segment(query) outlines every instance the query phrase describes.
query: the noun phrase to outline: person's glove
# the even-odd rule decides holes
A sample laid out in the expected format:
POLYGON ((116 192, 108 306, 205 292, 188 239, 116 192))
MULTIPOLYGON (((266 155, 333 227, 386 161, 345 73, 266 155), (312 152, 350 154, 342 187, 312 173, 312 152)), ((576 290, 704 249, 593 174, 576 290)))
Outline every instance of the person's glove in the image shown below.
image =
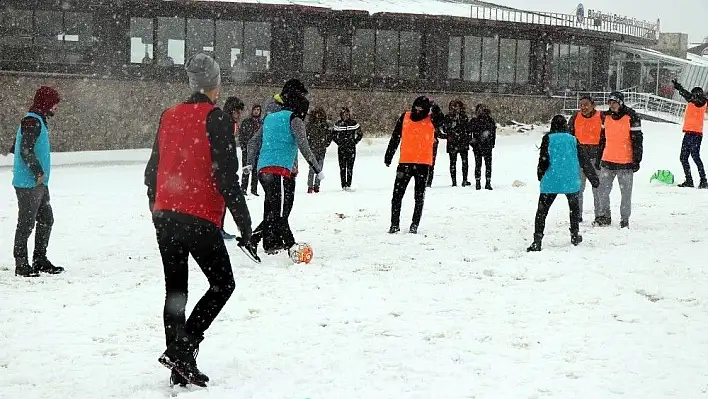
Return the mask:
POLYGON ((323 181, 325 177, 324 173, 325 172, 321 171, 317 173, 317 178, 319 181, 323 181))
POLYGON ((670 82, 672 82, 675 89, 679 90, 684 87, 676 80, 678 79, 674 79, 670 82))
POLYGON ((591 180, 591 184, 592 188, 598 188, 600 185, 600 183, 599 179, 594 179, 596 180, 591 180))
POLYGON ((633 164, 633 168, 632 168, 634 173, 638 172, 640 169, 640 165, 638 163, 634 163, 636 164, 633 164))
POLYGON ((390 167, 391 163, 389 162, 385 162, 385 166, 388 167, 390 167))
POLYGON ((250 174, 253 169, 254 168, 250 165, 247 165, 243 166, 242 170, 244 174, 250 174))

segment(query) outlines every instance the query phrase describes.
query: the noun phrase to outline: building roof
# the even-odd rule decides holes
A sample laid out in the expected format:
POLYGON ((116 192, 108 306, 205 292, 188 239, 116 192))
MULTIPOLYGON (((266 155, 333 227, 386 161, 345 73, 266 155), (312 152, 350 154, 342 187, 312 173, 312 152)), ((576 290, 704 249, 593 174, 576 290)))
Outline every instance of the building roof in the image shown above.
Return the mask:
POLYGON ((636 54, 649 59, 659 60, 666 63, 677 65, 691 65, 708 68, 708 58, 699 56, 688 52, 686 58, 680 58, 665 54, 659 51, 653 49, 645 48, 625 43, 614 43, 613 46, 618 49, 631 53, 636 54))
POLYGON ((247 4, 284 5, 313 7, 339 11, 360 11, 372 14, 384 13, 397 14, 408 14, 456 17, 552 26, 556 26, 609 33, 620 34, 645 40, 656 41, 658 37, 658 24, 606 14, 591 19, 589 11, 586 17, 580 18, 575 14, 568 14, 522 10, 477 0, 195 0, 205 2, 238 3, 247 4))

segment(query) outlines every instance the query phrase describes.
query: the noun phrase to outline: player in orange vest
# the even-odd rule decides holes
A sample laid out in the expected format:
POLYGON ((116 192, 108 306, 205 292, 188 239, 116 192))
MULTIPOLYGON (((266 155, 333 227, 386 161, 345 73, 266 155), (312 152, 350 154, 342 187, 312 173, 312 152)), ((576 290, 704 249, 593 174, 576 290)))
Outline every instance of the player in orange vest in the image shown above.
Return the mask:
MULTIPOLYGON (((594 166, 598 164, 600 146, 599 146, 601 134, 604 130, 605 114, 595 109, 596 105, 594 99, 590 96, 583 96, 580 101, 579 106, 580 110, 571 117, 569 121, 569 130, 571 134, 575 136, 581 149, 594 166)), ((582 222, 583 202, 583 196, 588 178, 581 167, 581 185, 579 196, 580 222, 582 222)), ((593 194, 595 218, 599 217, 599 192, 597 187, 592 189, 593 194)), ((595 169, 595 174, 599 175, 599 169, 595 169)))
POLYGON ((421 96, 415 100, 411 110, 404 113, 400 116, 390 140, 385 156, 385 166, 390 167, 394 155, 400 144, 400 158, 395 181, 392 198, 391 225, 389 233, 393 234, 400 231, 400 216, 403 197, 412 177, 415 182, 415 204, 412 223, 408 232, 416 235, 422 214, 426 185, 428 179, 429 171, 433 164, 433 149, 435 142, 435 133, 443 124, 444 116, 438 106, 425 96, 421 96))
POLYGON ((702 88, 696 86, 690 93, 680 84, 675 80, 673 80, 674 87, 688 102, 685 114, 683 129, 684 135, 680 155, 680 160, 683 167, 686 179, 679 187, 694 187, 689 160, 689 156, 692 157, 698 169, 700 178, 699 189, 708 189, 708 183, 703 163, 700 157, 700 151, 704 127, 704 122, 708 105, 708 101, 702 88))
POLYGON ((605 128, 600 138, 600 173, 599 177, 600 181, 599 193, 600 201, 600 209, 593 225, 598 226, 607 226, 611 225, 610 194, 616 177, 618 181, 621 193, 620 215, 621 217, 620 228, 629 228, 629 218, 631 214, 631 202, 633 182, 633 174, 639 170, 643 154, 643 137, 640 117, 632 108, 626 106, 624 102, 624 95, 620 92, 612 92, 608 100, 610 109, 605 114, 605 128))

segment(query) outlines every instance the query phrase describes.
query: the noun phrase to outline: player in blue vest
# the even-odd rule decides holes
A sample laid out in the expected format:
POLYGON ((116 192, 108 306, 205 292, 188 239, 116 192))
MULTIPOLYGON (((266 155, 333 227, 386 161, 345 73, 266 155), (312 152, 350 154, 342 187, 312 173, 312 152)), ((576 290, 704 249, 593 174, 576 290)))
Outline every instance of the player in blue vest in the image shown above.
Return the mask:
POLYGON ((566 194, 570 210, 570 221, 571 243, 576 246, 582 242, 582 237, 579 233, 580 214, 579 201, 579 195, 581 184, 581 167, 594 188, 599 187, 599 179, 590 160, 581 149, 576 138, 569 133, 567 119, 561 115, 556 115, 552 120, 550 132, 543 136, 540 152, 537 173, 540 184, 540 192, 535 222, 534 241, 527 251, 532 252, 541 251, 546 219, 550 208, 558 194, 566 194))
POLYGON ((18 202, 18 221, 15 234, 13 254, 15 259, 15 274, 24 277, 38 277, 40 272, 55 274, 61 273, 65 269, 53 265, 47 258, 46 253, 54 220, 48 187, 50 179, 51 165, 51 150, 48 125, 48 118, 54 115, 60 101, 59 93, 51 87, 42 86, 35 93, 33 104, 21 122, 16 134, 15 144, 13 148, 14 158, 12 183, 15 189, 18 202), (36 225, 35 243, 32 264, 29 263, 28 252, 28 240, 36 225))
POLYGON ((296 242, 290 228, 288 219, 294 203, 295 187, 295 179, 297 172, 298 149, 315 172, 320 180, 324 179, 321 166, 312 152, 307 138, 304 120, 309 108, 309 102, 305 96, 307 92, 299 81, 292 80, 285 84, 282 93, 266 106, 266 115, 262 127, 251 139, 248 146, 248 165, 244 167, 244 173, 249 173, 251 168, 255 168, 260 182, 265 192, 263 221, 253 232, 251 243, 255 249, 262 238, 264 251, 268 254, 274 254, 282 250, 290 250, 296 242))

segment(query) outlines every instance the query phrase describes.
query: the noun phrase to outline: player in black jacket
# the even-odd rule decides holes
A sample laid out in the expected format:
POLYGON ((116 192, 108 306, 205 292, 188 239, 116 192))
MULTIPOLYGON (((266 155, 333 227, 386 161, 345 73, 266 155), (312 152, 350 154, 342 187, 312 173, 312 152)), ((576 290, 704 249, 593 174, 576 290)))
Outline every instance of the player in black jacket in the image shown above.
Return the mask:
POLYGON ((360 124, 351 118, 350 110, 346 107, 342 107, 340 111, 340 120, 336 122, 333 129, 334 135, 334 141, 338 146, 338 156, 340 171, 340 176, 342 189, 346 191, 351 190, 353 168, 356 157, 356 145, 360 142, 363 137, 363 133, 360 124))

